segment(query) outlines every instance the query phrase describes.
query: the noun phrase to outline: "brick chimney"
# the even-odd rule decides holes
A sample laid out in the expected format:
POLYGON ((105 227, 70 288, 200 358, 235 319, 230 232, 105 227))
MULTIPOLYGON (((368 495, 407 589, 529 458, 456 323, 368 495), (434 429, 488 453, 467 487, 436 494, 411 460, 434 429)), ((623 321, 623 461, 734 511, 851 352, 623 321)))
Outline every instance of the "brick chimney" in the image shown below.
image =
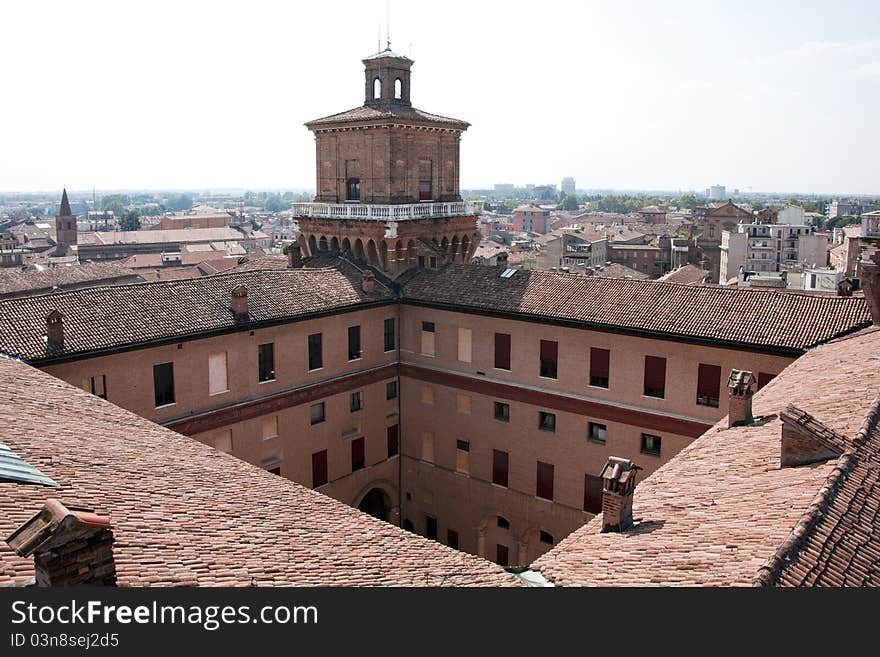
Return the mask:
POLYGON ((373 293, 375 290, 375 277, 372 271, 366 270, 363 274, 361 287, 364 293, 369 294, 373 293))
POLYGON ((507 267, 508 263, 508 252, 501 252, 496 255, 496 266, 500 266, 507 267))
POLYGON ((298 242, 295 241, 287 246, 288 268, 302 268, 302 255, 301 248, 298 242))
POLYGON ((247 320, 249 315, 248 304, 248 297, 247 288, 243 285, 238 285, 231 291, 231 308, 236 320, 247 320))
POLYGON ((47 345, 52 348, 62 349, 64 342, 64 315, 57 310, 52 310, 46 318, 46 325, 47 345))
POLYGON ((847 438, 831 429, 801 409, 789 404, 780 414, 782 429, 780 463, 780 467, 790 467, 818 462, 823 462, 840 456, 848 442, 847 438))
POLYGON ((95 515, 92 510, 65 506, 58 499, 48 499, 40 512, 22 525, 6 539, 7 544, 21 557, 34 556, 36 586, 49 587, 86 585, 97 586, 116 586, 116 572, 113 550, 114 538, 110 518, 95 515))
POLYGON ((843 277, 838 283, 836 287, 837 292, 838 296, 842 296, 847 297, 852 296, 854 289, 854 285, 851 279, 847 277, 843 277))
POLYGON ((728 427, 746 425, 753 422, 752 405, 752 399, 757 386, 757 382, 751 371, 731 370, 727 384, 729 397, 728 427))
MULTIPOLYGON (((872 261, 864 261, 859 263, 861 272, 861 283, 874 325, 880 326, 880 264, 876 260, 872 261)), ((874 257, 880 257, 880 249, 874 257)))
POLYGON ((633 497, 636 484, 636 472, 642 469, 630 460, 612 456, 608 460, 600 475, 603 482, 602 515, 603 521, 602 532, 622 532, 633 525, 632 510, 633 497))

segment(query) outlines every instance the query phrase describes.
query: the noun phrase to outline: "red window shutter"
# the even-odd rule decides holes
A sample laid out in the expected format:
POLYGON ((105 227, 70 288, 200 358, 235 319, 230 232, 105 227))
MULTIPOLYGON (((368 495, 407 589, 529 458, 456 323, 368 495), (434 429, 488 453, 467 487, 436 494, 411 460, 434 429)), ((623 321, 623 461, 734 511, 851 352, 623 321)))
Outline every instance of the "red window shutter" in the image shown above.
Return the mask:
POLYGON ((352 471, 362 469, 365 465, 365 439, 362 437, 352 441, 351 446, 352 467, 352 471))
POLYGON ((606 349, 596 348, 591 348, 590 353, 590 376, 605 379, 609 378, 609 373, 610 351, 606 349))
POLYGON ((508 566, 509 564, 508 549, 506 545, 496 544, 496 561, 499 565, 504 566, 508 566))
POLYGON ((538 461, 537 466, 537 477, 536 496, 549 500, 553 500, 554 476, 554 465, 538 461))
POLYGON ((495 368, 501 369, 510 370, 511 334, 495 333, 495 368))
POLYGON ((312 455, 312 470, 313 488, 326 484, 328 479, 327 468, 327 450, 323 450, 312 455))
POLYGON ((394 425, 387 427, 387 452, 389 458, 398 454, 399 452, 398 429, 398 425, 394 425))
POLYGON ((602 499, 603 483, 601 477, 593 475, 585 474, 584 502, 584 511, 591 513, 598 514, 602 508, 602 499))
POLYGON ((644 383, 645 391, 658 391, 662 394, 665 389, 666 358, 651 356, 645 356, 645 370, 644 383))
POLYGON ((541 360, 557 361, 558 353, 558 343, 555 341, 540 340, 540 356, 541 360))
POLYGON ((497 450, 493 450, 493 483, 506 487, 508 486, 508 478, 509 456, 507 452, 497 450))
POLYGON ((719 398, 720 390, 721 366, 710 365, 700 363, 698 368, 697 397, 704 397, 716 400, 719 398))

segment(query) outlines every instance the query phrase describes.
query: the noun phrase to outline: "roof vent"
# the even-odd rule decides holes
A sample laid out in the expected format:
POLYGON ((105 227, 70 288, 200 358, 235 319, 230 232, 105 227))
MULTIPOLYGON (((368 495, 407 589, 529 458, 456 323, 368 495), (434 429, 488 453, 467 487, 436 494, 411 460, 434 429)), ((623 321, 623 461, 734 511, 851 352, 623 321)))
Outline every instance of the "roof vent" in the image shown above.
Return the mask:
POLYGON ((789 467, 825 461, 839 456, 846 449, 847 443, 846 437, 834 431, 801 409, 789 404, 779 416, 783 423, 782 431, 780 463, 781 467, 789 467))

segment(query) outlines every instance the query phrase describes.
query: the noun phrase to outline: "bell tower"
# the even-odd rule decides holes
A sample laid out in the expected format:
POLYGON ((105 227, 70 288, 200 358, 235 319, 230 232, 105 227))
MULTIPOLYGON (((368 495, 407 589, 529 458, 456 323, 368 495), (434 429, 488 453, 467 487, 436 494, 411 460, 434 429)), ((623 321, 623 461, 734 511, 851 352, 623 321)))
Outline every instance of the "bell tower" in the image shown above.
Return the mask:
POLYGON ((67 193, 65 188, 63 191, 58 215, 55 218, 56 240, 56 249, 55 254, 59 256, 67 255, 70 247, 77 244, 77 221, 76 217, 71 210, 67 193))
POLYGON ((482 203, 462 201, 459 188, 459 150, 461 134, 470 126, 467 122, 422 111, 411 104, 411 58, 392 52, 390 47, 362 60, 365 74, 364 105, 306 123, 316 139, 316 196, 313 203, 295 204, 293 208, 300 230, 300 244, 304 255, 314 256, 324 253, 345 253, 394 277, 412 266, 436 267, 446 262, 469 262, 480 239, 478 223, 482 203))

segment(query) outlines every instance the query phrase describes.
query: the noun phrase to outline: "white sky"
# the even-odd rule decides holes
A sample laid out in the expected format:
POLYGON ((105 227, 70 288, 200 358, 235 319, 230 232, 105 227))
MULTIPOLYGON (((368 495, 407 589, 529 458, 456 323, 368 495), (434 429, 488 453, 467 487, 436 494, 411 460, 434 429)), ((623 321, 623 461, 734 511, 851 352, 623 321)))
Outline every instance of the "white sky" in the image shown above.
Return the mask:
MULTIPOLYGON (((487 187, 497 182, 558 184, 562 176, 574 176, 580 188, 702 189, 714 183, 756 191, 880 193, 880 129, 880 2, 682 2, 576 1, 391 0, 391 47, 414 58, 412 99, 416 107, 472 122, 462 141, 462 187, 487 187)), ((360 59, 376 51, 378 23, 385 18, 385 0, 319 2, 63 1, 4 0, 0 5, 0 191, 83 189, 314 187, 314 142, 303 122, 362 104, 363 74, 360 59)))

